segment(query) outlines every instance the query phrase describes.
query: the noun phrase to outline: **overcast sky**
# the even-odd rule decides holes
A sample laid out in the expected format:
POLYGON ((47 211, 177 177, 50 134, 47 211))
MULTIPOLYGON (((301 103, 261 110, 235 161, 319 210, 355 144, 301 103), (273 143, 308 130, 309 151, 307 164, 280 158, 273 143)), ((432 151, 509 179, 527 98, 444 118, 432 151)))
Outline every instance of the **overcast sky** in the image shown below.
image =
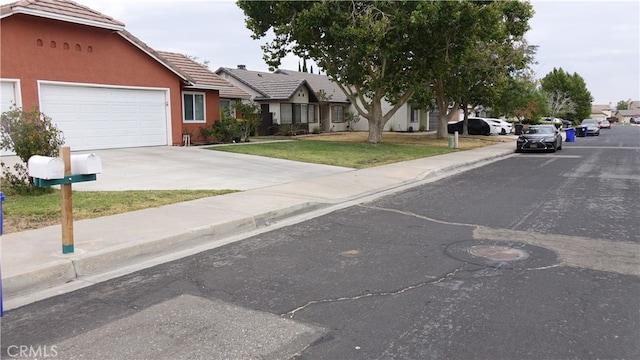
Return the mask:
MULTIPOLYGON (((586 84, 594 99, 594 104, 615 104, 621 100, 640 100, 640 1, 634 0, 620 1, 532 1, 536 13, 530 22, 531 28, 527 36, 530 44, 539 46, 536 58, 537 63, 533 66, 538 78, 542 78, 554 68, 561 68, 570 73, 577 73, 585 79, 586 84)), ((234 1, 210 0, 74 0, 79 3, 101 12, 124 23, 127 30, 156 50, 176 52, 198 57, 200 61, 209 60, 209 69, 214 70, 220 67, 235 67, 240 64, 246 65, 249 70, 268 71, 261 49, 264 40, 252 40, 250 31, 245 27, 243 14, 234 1)), ((298 59, 290 56, 283 60, 281 68, 298 70, 298 59)))

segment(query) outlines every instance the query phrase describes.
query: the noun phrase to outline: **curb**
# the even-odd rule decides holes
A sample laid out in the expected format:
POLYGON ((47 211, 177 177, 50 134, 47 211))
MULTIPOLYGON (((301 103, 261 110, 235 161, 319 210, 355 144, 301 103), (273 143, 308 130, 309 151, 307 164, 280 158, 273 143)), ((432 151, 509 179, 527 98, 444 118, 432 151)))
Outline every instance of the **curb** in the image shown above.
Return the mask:
POLYGON ((88 254, 79 249, 74 254, 29 270, 29 271, 2 278, 3 290, 3 297, 8 300, 81 279, 85 277, 94 276, 114 270, 118 267, 124 267, 134 265, 173 252, 200 245, 204 242, 208 242, 267 227, 271 224, 288 217, 321 209, 330 205, 314 202, 308 202, 279 209, 218 224, 196 228, 187 229, 181 234, 139 243, 132 246, 120 246, 108 248, 88 254))

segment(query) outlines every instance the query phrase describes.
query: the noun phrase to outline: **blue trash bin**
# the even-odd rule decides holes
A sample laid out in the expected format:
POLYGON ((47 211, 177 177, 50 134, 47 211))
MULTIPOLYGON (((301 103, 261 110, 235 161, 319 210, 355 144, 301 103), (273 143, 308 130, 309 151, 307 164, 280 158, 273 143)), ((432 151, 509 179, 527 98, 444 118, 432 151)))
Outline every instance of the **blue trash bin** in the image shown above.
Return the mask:
POLYGON ((565 129, 566 138, 566 142, 575 142, 575 140, 576 130, 573 128, 569 128, 565 129))

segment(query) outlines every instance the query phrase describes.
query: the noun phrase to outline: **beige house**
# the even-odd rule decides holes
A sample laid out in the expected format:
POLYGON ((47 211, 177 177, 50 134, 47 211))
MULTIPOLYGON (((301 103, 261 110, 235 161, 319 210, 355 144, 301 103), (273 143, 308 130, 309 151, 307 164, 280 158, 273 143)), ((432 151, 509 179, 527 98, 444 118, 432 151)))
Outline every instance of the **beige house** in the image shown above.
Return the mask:
POLYGON ((612 108, 611 104, 607 104, 609 105, 592 105, 591 114, 590 113, 590 118, 600 120, 604 120, 612 117, 614 112, 613 108, 612 108))
POLYGON ((633 118, 640 121, 640 100, 634 100, 636 101, 629 100, 627 103, 627 110, 617 110, 614 115, 618 120, 621 124, 627 124, 631 123, 631 119, 633 118))

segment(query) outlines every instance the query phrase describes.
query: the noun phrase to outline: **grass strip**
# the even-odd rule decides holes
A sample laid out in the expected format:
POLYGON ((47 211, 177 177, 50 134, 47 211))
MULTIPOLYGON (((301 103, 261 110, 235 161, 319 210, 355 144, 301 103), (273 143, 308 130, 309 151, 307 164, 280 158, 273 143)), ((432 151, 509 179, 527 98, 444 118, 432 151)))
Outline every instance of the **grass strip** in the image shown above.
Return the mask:
MULTIPOLYGON (((145 191, 73 191, 73 214, 74 220, 88 219, 117 214, 192 200, 235 192, 234 190, 153 190, 145 191)), ((7 195, 3 205, 4 234, 60 224, 61 218, 61 196, 60 191, 56 189, 51 193, 34 196, 24 196, 16 194, 7 195)))

